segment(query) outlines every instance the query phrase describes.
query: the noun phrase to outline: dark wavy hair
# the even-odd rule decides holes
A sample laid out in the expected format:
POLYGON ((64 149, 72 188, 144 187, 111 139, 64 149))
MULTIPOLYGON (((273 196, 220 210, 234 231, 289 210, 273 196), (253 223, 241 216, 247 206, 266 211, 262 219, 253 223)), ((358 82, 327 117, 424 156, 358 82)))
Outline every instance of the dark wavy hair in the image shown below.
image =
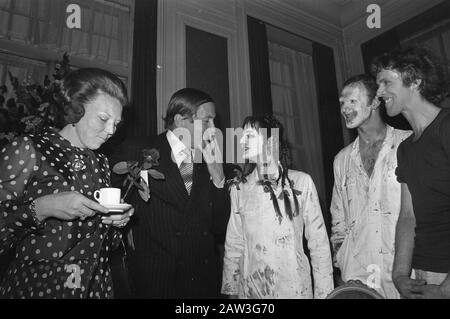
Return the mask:
POLYGON ((375 58, 371 63, 371 72, 375 77, 382 69, 395 70, 401 73, 402 82, 404 86, 409 86, 418 80, 421 80, 419 90, 424 99, 438 106, 446 96, 447 84, 445 79, 443 67, 439 62, 437 58, 432 52, 425 48, 421 47, 409 47, 405 49, 396 49, 392 51, 375 58))
POLYGON ((206 93, 200 90, 192 88, 183 88, 174 93, 169 101, 168 106, 164 120, 165 128, 168 129, 172 127, 174 123, 174 119, 175 115, 179 114, 183 116, 193 117, 196 114, 198 107, 205 103, 214 102, 212 98, 206 93))
POLYGON ((126 106, 128 102, 127 90, 123 82, 114 74, 105 70, 94 68, 83 68, 70 72, 62 79, 61 86, 61 90, 58 97, 59 102, 64 106, 64 125, 76 123, 84 116, 86 104, 94 99, 98 94, 103 93, 119 100, 122 106, 126 106))
POLYGON ((370 74, 360 74, 352 77, 346 80, 343 86, 343 88, 350 86, 361 85, 365 88, 367 93, 368 103, 371 104, 376 97, 376 95, 378 88, 375 77, 370 74))
MULTIPOLYGON (((295 217, 299 215, 299 204, 294 189, 294 184, 288 175, 289 155, 289 149, 287 141, 284 138, 284 129, 282 124, 272 115, 267 115, 263 116, 249 116, 244 119, 242 127, 244 127, 248 125, 258 130, 261 129, 266 129, 267 133, 267 138, 271 138, 272 134, 271 129, 279 129, 278 140, 273 142, 278 143, 280 159, 280 174, 277 183, 281 182, 282 190, 283 188, 282 194, 284 199, 285 209, 286 213, 291 220, 295 217), (285 189, 287 187, 291 187, 295 209, 293 212, 292 206, 290 202, 289 195, 285 189)), ((278 201, 270 183, 263 184, 269 190, 276 214, 281 222, 282 217, 278 203, 278 201)), ((256 164, 246 160, 243 170, 243 182, 246 182, 246 177, 252 173, 256 167, 256 164)), ((265 180, 268 176, 264 176, 265 180)))

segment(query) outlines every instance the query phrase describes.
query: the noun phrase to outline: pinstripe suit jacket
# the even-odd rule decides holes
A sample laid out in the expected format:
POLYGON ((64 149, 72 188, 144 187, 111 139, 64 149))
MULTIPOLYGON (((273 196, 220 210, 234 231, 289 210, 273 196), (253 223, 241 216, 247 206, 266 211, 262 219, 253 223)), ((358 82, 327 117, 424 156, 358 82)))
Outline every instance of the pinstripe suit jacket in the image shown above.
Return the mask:
POLYGON ((190 197, 188 194, 176 163, 171 159, 171 149, 166 137, 166 133, 161 133, 155 140, 151 147, 160 150, 160 166, 156 168, 165 175, 165 180, 160 181, 149 178, 151 198, 147 203, 138 201, 135 225, 133 229, 134 241, 136 249, 130 256, 129 266, 137 297, 150 298, 202 298, 217 297, 219 293, 219 279, 221 274, 218 273, 215 246, 217 242, 225 233, 229 215, 229 198, 226 186, 222 189, 216 188, 210 180, 210 176, 205 163, 194 164, 193 183, 190 197))

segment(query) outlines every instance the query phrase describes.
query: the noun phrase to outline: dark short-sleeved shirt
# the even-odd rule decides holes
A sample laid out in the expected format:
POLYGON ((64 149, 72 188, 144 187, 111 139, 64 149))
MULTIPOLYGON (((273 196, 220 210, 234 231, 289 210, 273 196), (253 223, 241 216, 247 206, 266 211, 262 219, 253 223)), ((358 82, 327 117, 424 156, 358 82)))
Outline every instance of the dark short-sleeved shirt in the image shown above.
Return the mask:
POLYGON ((421 137, 417 141, 413 141, 413 135, 400 144, 397 155, 398 165, 396 172, 398 181, 407 184, 411 194, 413 207, 416 220, 416 234, 412 265, 415 268, 433 272, 446 273, 450 270, 450 110, 442 109, 438 115, 423 132, 421 137))

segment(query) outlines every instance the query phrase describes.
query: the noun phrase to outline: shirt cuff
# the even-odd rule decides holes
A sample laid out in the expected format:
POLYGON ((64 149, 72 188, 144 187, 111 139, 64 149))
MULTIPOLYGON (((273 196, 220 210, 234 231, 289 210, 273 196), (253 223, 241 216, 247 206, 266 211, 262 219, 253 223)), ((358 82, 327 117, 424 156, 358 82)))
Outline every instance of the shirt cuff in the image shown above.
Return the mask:
POLYGON ((214 185, 215 185, 215 187, 220 189, 224 188, 225 181, 225 177, 223 177, 223 178, 220 182, 216 184, 211 176, 210 175, 210 180, 212 180, 214 185))

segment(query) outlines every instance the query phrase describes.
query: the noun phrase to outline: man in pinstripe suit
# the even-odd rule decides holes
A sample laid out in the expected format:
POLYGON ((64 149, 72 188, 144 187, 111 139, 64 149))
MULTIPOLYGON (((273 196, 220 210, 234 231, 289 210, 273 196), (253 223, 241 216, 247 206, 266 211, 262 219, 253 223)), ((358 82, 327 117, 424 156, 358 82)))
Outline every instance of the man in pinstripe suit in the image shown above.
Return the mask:
POLYGON ((130 254, 129 266, 136 297, 145 298, 213 298, 219 296, 219 288, 216 249, 217 244, 222 244, 229 215, 229 203, 222 163, 205 160, 206 153, 200 151, 206 147, 220 153, 214 141, 195 141, 194 136, 203 136, 203 132, 209 128, 214 128, 215 107, 211 97, 199 90, 186 88, 175 92, 169 103, 165 119, 166 132, 158 135, 150 147, 158 150, 160 154, 160 165, 156 168, 165 175, 165 180, 155 180, 148 177, 151 197, 148 203, 139 203, 136 214, 137 220, 133 230, 135 250, 130 254))

